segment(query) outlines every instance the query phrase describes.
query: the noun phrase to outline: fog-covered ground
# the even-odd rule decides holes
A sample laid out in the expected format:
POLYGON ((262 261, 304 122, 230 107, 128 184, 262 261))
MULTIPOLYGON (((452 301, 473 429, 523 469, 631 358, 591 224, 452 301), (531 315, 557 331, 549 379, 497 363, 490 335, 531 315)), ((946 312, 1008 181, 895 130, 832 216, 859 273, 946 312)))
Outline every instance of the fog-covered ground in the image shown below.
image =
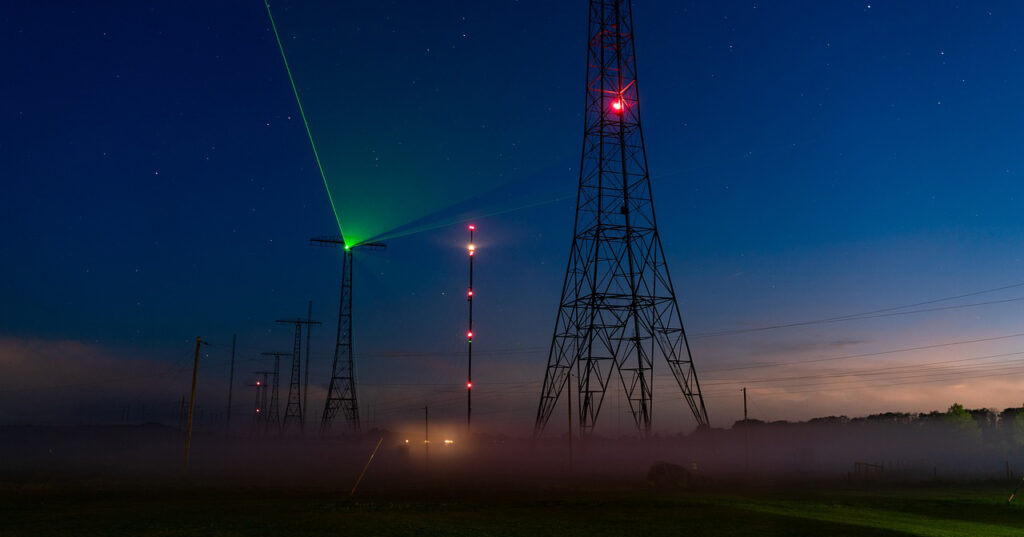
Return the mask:
MULTIPOLYGON (((711 429, 670 437, 573 438, 571 455, 566 435, 550 432, 538 439, 480 435, 452 440, 433 435, 426 446, 421 428, 400 432, 373 430, 357 435, 322 438, 316 435, 257 434, 244 428, 228 433, 211 429, 197 431, 192 439, 188 477, 216 484, 286 485, 351 487, 380 442, 362 485, 371 488, 411 485, 426 481, 451 485, 488 486, 498 483, 545 484, 588 477, 643 480, 653 463, 664 461, 682 467, 699 480, 720 478, 889 480, 900 481, 970 480, 1009 477, 1024 473, 1024 428, 1016 408, 1002 412, 968 411, 956 406, 947 411, 928 414, 886 414, 854 419, 831 417, 799 423, 738 422, 729 429, 711 429)), ((0 477, 10 481, 30 481, 68 477, 137 479, 143 482, 182 476, 185 434, 178 428, 155 424, 129 426, 50 427, 14 426, 0 427, 0 477)))

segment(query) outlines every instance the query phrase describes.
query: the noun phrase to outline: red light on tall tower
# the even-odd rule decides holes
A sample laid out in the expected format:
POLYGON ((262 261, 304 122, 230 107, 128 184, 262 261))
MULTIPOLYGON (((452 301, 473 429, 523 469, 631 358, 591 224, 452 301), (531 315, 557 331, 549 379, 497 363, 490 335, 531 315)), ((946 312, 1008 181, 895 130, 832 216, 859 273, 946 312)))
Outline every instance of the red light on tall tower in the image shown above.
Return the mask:
POLYGON ((472 331, 468 331, 466 335, 467 337, 467 339, 472 340, 473 336, 473 332, 472 331))
POLYGON ((470 297, 474 296, 473 295, 473 290, 471 289, 470 288, 467 292, 467 296, 470 297))
POLYGON ((466 386, 468 390, 472 388, 472 382, 467 382, 466 386))
POLYGON ((473 231, 475 230, 475 225, 471 224, 468 226, 468 230, 473 231))
POLYGON ((612 110, 617 113, 621 113, 625 108, 625 104, 621 98, 612 101, 611 106, 612 110))

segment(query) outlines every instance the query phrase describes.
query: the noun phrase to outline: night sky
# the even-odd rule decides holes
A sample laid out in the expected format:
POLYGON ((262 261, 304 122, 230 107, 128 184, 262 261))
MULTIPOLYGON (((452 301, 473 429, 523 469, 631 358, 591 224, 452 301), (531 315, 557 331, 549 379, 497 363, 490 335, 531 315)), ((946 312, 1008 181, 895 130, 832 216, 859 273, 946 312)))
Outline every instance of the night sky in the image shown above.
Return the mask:
MULTIPOLYGON (((194 337, 210 339, 202 364, 200 406, 224 414, 231 335, 239 334, 234 411, 247 418, 254 370, 267 368, 259 352, 291 349, 291 332, 273 319, 305 315, 308 299, 323 327, 314 331, 312 416, 321 412, 337 317, 341 251, 310 247, 310 236, 338 234, 338 220, 350 239, 386 238, 388 250, 356 254, 355 341, 365 421, 390 428, 418 419, 425 403, 443 420, 464 417, 465 222, 477 224, 474 379, 475 423, 487 430, 526 435, 533 421, 571 238, 582 136, 587 2, 275 2, 271 4, 338 210, 329 203, 263 3, 239 2, 15 3, 0 12, 3 48, 0 223, 0 423, 117 421, 129 407, 136 417, 169 420, 187 385, 194 337)), ((641 109, 660 231, 713 425, 727 426, 742 416, 740 386, 750 387, 751 417, 770 420, 876 412, 1021 405, 1024 350, 1024 220, 1021 216, 1024 128, 1020 28, 1024 6, 1015 2, 660 2, 634 1, 641 109), (745 330, 877 311, 886 315, 752 331, 745 330)), ((656 363, 654 430, 673 434, 694 427, 664 363, 656 363)), ((629 418, 612 393, 596 432, 630 432, 629 418)))

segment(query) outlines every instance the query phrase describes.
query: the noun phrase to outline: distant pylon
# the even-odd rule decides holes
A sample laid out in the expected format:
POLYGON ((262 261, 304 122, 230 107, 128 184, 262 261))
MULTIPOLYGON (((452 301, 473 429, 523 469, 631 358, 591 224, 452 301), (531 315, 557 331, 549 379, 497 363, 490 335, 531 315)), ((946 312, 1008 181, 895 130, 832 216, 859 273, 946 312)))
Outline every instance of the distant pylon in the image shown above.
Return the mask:
POLYGON ((577 397, 580 434, 592 433, 612 374, 617 372, 638 429, 646 435, 651 429, 654 356, 664 356, 700 428, 709 422, 656 224, 640 118, 630 0, 591 0, 589 7, 589 34, 585 121, 574 234, 535 424, 535 433, 542 432, 564 387, 568 384, 570 368, 576 368, 576 386, 569 389, 577 397))
POLYGON ((301 351, 302 343, 302 325, 309 327, 320 324, 320 322, 307 319, 299 319, 280 319, 275 322, 283 324, 291 324, 295 326, 295 330, 290 378, 288 397, 285 409, 284 418, 281 429, 282 434, 287 434, 290 425, 294 423, 299 429, 303 430, 303 415, 301 374, 302 356, 301 351))
POLYGON ((339 246, 343 247, 344 255, 342 270, 342 278, 336 346, 332 366, 332 374, 325 403, 320 430, 322 436, 330 433, 334 419, 340 411, 345 419, 348 430, 357 433, 361 428, 356 386, 354 353, 352 343, 352 292, 353 252, 357 249, 382 249, 386 246, 381 243, 364 243, 351 246, 346 245, 341 237, 319 237, 311 239, 311 243, 318 246, 334 247, 339 246))
POLYGON ((271 374, 270 385, 270 394, 264 418, 265 428, 269 431, 280 434, 282 425, 280 411, 280 358, 283 356, 291 356, 291 353, 283 352, 265 352, 261 355, 274 357, 274 366, 271 374))

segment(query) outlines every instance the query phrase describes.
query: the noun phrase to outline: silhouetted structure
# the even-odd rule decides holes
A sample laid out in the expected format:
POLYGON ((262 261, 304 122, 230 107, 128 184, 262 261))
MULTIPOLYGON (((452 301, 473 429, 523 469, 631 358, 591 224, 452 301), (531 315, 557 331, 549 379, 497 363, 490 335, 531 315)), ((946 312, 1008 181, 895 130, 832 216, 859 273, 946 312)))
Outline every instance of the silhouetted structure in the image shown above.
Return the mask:
POLYGON ((299 318, 297 319, 278 319, 277 323, 295 325, 295 331, 291 365, 289 388, 287 401, 281 430, 282 434, 288 433, 289 424, 296 424, 301 431, 304 427, 302 398, 302 385, 301 380, 302 356, 301 352, 302 344, 302 328, 305 324, 308 328, 321 322, 299 318))
POLYGON ((360 431, 360 421, 355 378, 354 355, 352 344, 352 288, 353 254, 355 249, 382 249, 386 246, 381 243, 366 243, 348 246, 341 237, 318 237, 310 240, 313 245, 332 247, 342 246, 344 253, 337 336, 331 376, 320 429, 322 436, 329 433, 336 415, 341 412, 350 431, 356 432, 360 431))
POLYGON ((543 430, 567 381, 570 368, 576 367, 579 425, 584 434, 592 431, 613 373, 617 371, 638 430, 646 434, 651 428, 653 365, 656 355, 664 356, 699 426, 707 426, 708 419, 655 220, 640 118, 630 0, 591 0, 589 8, 589 36, 585 120, 574 234, 535 425, 537 435, 543 430))
POLYGON ((282 429, 282 425, 280 413, 280 398, 279 394, 280 376, 280 358, 283 356, 292 356, 292 353, 280 352, 265 352, 261 355, 274 357, 274 366, 271 374, 270 385, 270 394, 265 411, 264 422, 266 431, 271 431, 275 433, 280 433, 282 429))
POLYGON ((255 391, 255 407, 253 415, 253 422, 255 434, 259 435, 265 432, 265 426, 267 414, 266 410, 267 406, 267 394, 268 376, 274 372, 271 371, 257 371, 253 373, 263 377, 254 383, 255 391))

